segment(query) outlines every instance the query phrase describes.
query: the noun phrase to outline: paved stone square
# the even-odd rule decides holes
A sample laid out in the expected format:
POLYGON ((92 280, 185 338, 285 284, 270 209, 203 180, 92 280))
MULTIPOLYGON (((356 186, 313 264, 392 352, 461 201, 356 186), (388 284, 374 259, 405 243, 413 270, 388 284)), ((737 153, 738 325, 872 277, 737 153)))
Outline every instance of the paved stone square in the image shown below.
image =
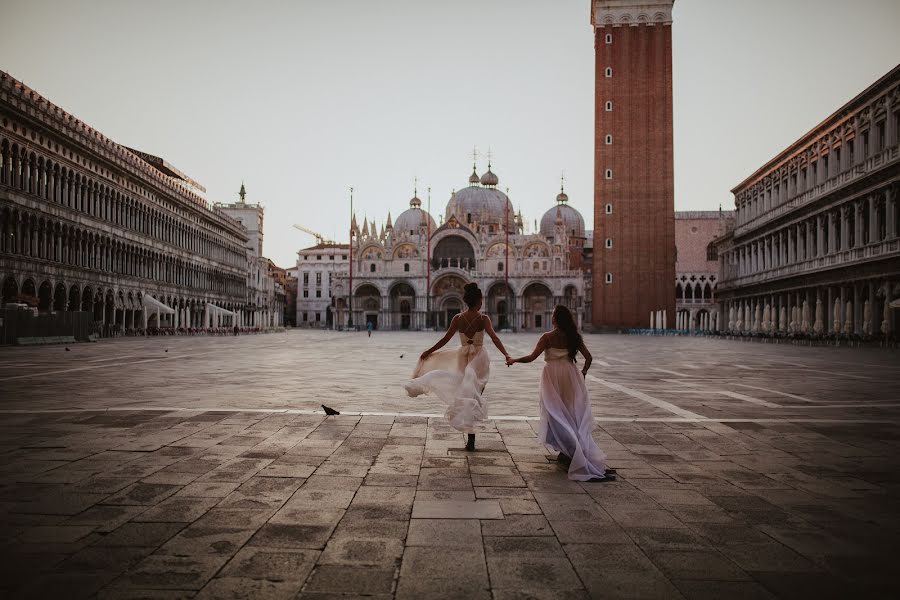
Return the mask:
MULTIPOLYGON (((0 348, 0 565, 0 594, 17 598, 467 598, 887 598, 900 594, 893 563, 899 532, 900 355, 885 351, 801 347, 692 338, 587 336, 595 360, 588 381, 597 423, 595 438, 619 473, 617 482, 575 484, 536 440, 538 363, 507 368, 491 347, 493 374, 487 392, 492 417, 472 454, 462 450, 464 439, 441 418, 442 406, 432 399, 407 399, 400 386, 436 334, 296 332, 243 337, 121 339, 73 347, 0 348), (325 419, 322 402, 343 412, 325 419)), ((512 354, 526 353, 537 335, 502 335, 512 354)))

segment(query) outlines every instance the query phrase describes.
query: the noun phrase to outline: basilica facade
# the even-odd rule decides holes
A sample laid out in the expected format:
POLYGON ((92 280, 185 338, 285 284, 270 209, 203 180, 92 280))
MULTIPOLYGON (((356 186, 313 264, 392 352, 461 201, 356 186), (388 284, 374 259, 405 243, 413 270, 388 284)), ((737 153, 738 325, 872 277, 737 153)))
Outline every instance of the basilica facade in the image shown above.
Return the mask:
MULTIPOLYGON (((446 328, 451 318, 466 307, 462 300, 463 285, 471 281, 478 283, 485 295, 483 311, 490 316, 496 329, 545 331, 549 327, 551 314, 557 303, 569 306, 581 327, 584 317, 585 277, 582 261, 586 235, 583 216, 569 204, 563 188, 541 220, 539 230, 526 234, 521 213, 516 213, 509 198, 498 187, 499 180, 489 166, 479 178, 474 167, 467 186, 450 195, 440 225, 423 207, 415 193, 407 209, 392 221, 390 215, 380 229, 364 220, 361 227, 353 218, 349 268, 332 274, 333 326, 390 329, 446 328)), ((305 309, 298 299, 298 312, 305 309)))

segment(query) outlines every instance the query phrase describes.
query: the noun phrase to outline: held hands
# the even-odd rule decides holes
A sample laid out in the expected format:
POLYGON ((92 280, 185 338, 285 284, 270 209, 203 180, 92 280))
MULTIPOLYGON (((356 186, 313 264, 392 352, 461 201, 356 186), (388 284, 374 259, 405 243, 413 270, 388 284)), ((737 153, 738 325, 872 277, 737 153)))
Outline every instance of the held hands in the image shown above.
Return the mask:
POLYGON ((505 360, 506 364, 508 367, 517 362, 517 360, 512 358, 508 355, 506 355, 505 360))

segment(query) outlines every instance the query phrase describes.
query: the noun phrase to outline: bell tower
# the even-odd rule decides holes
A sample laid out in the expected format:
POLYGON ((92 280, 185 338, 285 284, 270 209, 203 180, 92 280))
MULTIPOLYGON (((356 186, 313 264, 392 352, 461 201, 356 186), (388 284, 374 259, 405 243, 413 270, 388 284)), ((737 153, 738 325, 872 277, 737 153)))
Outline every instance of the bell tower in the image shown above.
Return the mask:
POLYGON ((595 41, 595 134, 594 237, 592 307, 592 324, 597 330, 649 326, 651 312, 665 311, 667 325, 674 325, 675 299, 675 266, 671 32, 673 0, 592 0, 591 17, 595 41))

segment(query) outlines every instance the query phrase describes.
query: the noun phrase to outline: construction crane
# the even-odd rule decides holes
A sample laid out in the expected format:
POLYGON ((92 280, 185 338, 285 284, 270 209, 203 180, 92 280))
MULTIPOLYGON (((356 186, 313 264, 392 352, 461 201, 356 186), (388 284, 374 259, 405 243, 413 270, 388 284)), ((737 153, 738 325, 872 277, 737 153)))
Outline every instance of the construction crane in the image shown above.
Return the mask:
POLYGON ((294 224, 293 227, 299 230, 315 237, 317 244, 334 244, 333 240, 328 240, 322 235, 310 229, 298 224, 294 224))

